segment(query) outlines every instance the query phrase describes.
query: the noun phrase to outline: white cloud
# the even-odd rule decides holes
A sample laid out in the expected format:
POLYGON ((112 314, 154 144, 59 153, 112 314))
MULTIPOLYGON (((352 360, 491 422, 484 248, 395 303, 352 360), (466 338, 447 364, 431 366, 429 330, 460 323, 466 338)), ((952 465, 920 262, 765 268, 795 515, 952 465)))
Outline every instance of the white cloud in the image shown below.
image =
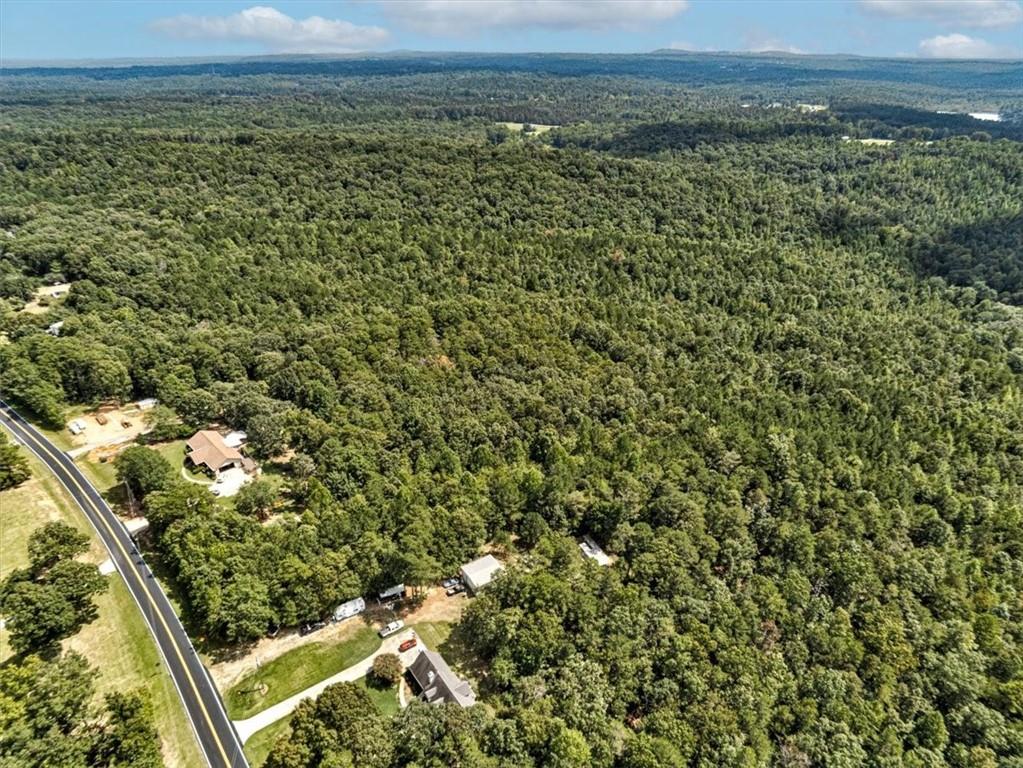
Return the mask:
POLYGON ((254 6, 235 14, 224 16, 201 16, 183 15, 155 20, 151 26, 155 31, 180 39, 247 41, 262 43, 267 49, 276 52, 347 52, 367 50, 384 45, 391 37, 386 29, 374 26, 358 26, 343 20, 326 19, 318 16, 297 20, 271 7, 254 6))
POLYGON ((598 31, 632 27, 669 20, 687 9, 689 0, 404 0, 383 4, 384 11, 402 25, 429 34, 450 36, 490 29, 511 28, 581 29, 598 31))
POLYGON ((777 37, 769 35, 759 31, 750 31, 744 37, 744 42, 743 51, 756 53, 773 52, 780 52, 792 54, 806 54, 807 51, 787 43, 783 40, 777 37))
POLYGON ((990 28, 1011 26, 1023 22, 1023 5, 1017 0, 859 0, 860 7, 867 12, 890 18, 899 19, 929 21, 945 26, 974 27, 983 27, 990 28))
POLYGON ((675 50, 693 52, 712 52, 717 50, 710 46, 702 46, 686 41, 671 41, 668 46, 668 49, 675 50))
POLYGON ((970 59, 1012 58, 1017 52, 994 45, 980 38, 974 38, 961 33, 953 33, 946 35, 939 35, 920 41, 918 48, 920 56, 930 58, 970 59))

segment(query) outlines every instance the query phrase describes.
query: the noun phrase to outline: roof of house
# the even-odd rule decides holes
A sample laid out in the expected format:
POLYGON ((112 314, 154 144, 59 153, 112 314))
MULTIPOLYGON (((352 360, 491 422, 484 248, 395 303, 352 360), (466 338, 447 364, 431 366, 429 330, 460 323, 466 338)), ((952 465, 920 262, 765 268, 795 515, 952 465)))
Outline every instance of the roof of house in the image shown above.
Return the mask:
POLYGON ((379 593, 379 600, 385 600, 394 597, 399 597, 404 595, 405 591, 405 583, 400 583, 389 588, 379 593))
POLYGON ((461 572, 464 578, 473 585, 480 586, 491 581, 494 575, 503 568, 501 562, 492 555, 489 554, 461 566, 461 572))
POLYGON ((461 679, 452 671, 439 653, 425 649, 412 661, 408 669, 422 690, 426 700, 431 703, 440 703, 449 702, 456 703, 465 708, 476 703, 476 698, 468 681, 461 679))
POLYGON ((211 430, 203 430, 195 434, 186 444, 189 452, 188 457, 196 466, 203 465, 214 471, 218 471, 226 464, 243 460, 243 456, 238 450, 227 445, 222 437, 218 432, 211 430))
POLYGON ((595 560, 600 566, 607 566, 611 564, 611 558, 588 536, 584 536, 582 540, 579 544, 581 550, 586 557, 595 560))

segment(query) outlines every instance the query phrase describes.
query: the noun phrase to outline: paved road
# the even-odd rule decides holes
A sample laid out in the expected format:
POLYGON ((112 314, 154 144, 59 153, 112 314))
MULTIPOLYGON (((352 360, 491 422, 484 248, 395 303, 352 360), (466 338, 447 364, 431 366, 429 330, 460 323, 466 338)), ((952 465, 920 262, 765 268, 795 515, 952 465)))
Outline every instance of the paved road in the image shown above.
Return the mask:
POLYGON ((249 768, 241 744, 215 687, 192 646, 166 595, 138 552, 123 526, 99 493, 70 458, 56 448, 7 404, 0 400, 0 424, 49 468, 90 520, 143 615, 171 674, 202 752, 211 768, 249 768))
POLYGON ((308 698, 317 698, 328 686, 341 682, 353 682, 365 676, 369 672, 376 657, 385 653, 397 653, 405 668, 425 647, 420 637, 416 646, 403 653, 397 652, 400 643, 414 636, 414 631, 404 631, 384 639, 380 647, 373 653, 358 662, 288 698, 263 710, 252 717, 233 722, 242 741, 246 742, 257 732, 292 713, 301 701, 308 698))

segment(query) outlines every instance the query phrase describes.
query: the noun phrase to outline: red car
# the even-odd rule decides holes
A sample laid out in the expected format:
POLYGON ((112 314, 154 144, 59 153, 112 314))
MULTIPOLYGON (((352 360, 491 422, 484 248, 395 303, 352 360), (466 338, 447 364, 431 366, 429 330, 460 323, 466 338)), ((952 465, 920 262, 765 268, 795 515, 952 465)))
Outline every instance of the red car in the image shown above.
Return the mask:
POLYGON ((417 644, 417 638, 410 638, 400 644, 398 648, 399 652, 404 652, 416 646, 417 644))

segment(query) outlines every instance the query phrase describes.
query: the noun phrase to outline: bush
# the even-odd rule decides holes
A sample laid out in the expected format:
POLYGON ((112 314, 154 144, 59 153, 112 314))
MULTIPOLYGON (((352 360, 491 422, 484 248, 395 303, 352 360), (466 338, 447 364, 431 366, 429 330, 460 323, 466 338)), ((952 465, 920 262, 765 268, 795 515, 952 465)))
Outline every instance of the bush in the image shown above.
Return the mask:
POLYGON ((391 653, 386 653, 378 656, 374 659, 371 672, 373 679, 382 686, 391 686, 397 683, 400 679, 403 673, 403 667, 398 655, 391 653))

